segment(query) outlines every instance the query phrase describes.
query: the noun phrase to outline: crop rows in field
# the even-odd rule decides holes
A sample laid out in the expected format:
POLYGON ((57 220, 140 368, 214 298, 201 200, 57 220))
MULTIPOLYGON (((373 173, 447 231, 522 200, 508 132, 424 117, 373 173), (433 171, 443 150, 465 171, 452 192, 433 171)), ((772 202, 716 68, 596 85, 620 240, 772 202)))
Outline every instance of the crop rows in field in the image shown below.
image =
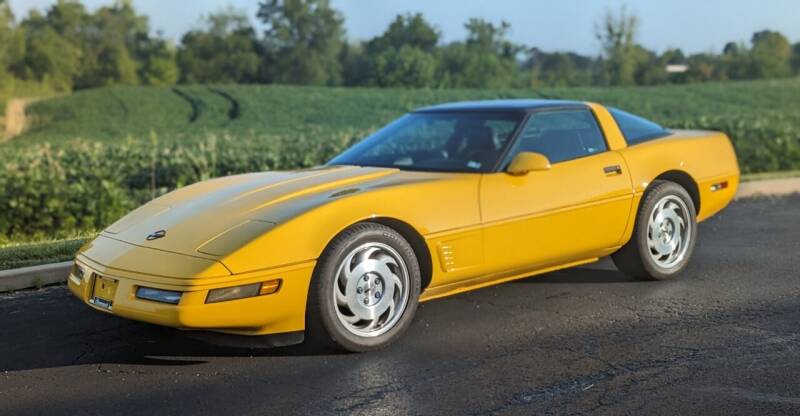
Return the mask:
POLYGON ((800 119, 800 80, 750 82, 627 88, 565 88, 536 91, 514 90, 398 90, 355 88, 333 88, 254 85, 222 86, 182 86, 171 88, 141 87, 123 87, 89 90, 35 104, 28 110, 35 123, 33 130, 16 141, 26 143, 81 138, 92 140, 116 140, 132 137, 146 140, 152 130, 167 140, 203 139, 203 133, 226 133, 234 135, 250 132, 261 134, 307 134, 322 130, 328 131, 367 130, 382 125, 403 113, 421 106, 451 101, 500 98, 558 98, 594 101, 619 107, 645 116, 667 125, 739 120, 756 123, 760 120, 775 121, 797 124, 800 119))
POLYGON ((675 128, 717 129, 727 132, 735 143, 743 172, 755 172, 800 169, 800 84, 799 80, 652 87, 551 89, 536 92, 513 90, 395 90, 270 86, 181 86, 173 88, 123 87, 89 90, 36 103, 28 110, 34 128, 0 147, 4 168, 0 173, 0 242, 75 235, 100 229, 134 207, 159 194, 196 181, 241 172, 302 167, 322 163, 370 131, 415 108, 440 102, 498 98, 559 98, 595 101, 635 112, 675 128))

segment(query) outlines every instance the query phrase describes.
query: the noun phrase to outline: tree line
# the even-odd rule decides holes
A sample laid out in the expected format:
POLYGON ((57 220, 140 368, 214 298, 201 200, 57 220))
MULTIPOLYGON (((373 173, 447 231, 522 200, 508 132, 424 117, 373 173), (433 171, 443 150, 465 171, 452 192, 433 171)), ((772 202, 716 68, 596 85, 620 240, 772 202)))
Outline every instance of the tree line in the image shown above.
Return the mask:
POLYGON ((200 25, 184 34, 177 45, 151 32, 147 17, 137 12, 130 0, 118 0, 91 13, 79 0, 60 0, 44 11, 32 10, 26 17, 17 20, 5 0, 0 0, 0 83, 39 82, 58 92, 109 85, 170 85, 178 83, 269 83, 421 88, 481 88, 608 85, 641 85, 787 77, 800 74, 800 43, 791 44, 782 33, 766 30, 753 34, 749 43, 729 42, 720 53, 699 53, 688 55, 678 48, 656 53, 637 42, 641 20, 626 8, 601 16, 594 30, 602 48, 595 57, 568 52, 549 52, 514 42, 508 37, 511 27, 507 22, 494 23, 476 17, 465 22, 466 39, 444 43, 440 31, 420 14, 398 15, 381 35, 359 42, 347 41, 343 16, 325 0, 264 0, 259 3, 256 17, 260 24, 256 29, 246 14, 229 7, 204 17, 200 25), (678 72, 668 70, 669 65, 681 67, 678 72))

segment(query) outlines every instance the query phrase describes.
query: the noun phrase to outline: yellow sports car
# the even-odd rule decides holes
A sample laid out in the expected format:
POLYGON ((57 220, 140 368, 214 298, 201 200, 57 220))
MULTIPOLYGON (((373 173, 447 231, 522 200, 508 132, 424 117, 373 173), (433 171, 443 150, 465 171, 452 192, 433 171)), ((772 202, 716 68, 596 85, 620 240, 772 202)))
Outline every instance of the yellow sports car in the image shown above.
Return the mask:
POLYGON ((125 216, 80 250, 68 283, 72 293, 95 309, 123 317, 182 329, 241 335, 279 335, 277 343, 298 342, 305 337, 352 352, 386 347, 409 327, 419 302, 589 262, 610 254, 620 270, 632 276, 661 280, 673 277, 686 267, 698 237, 697 224, 723 209, 735 195, 740 175, 734 150, 725 133, 669 130, 635 115, 593 103, 543 100, 503 100, 447 104, 421 109, 400 118, 319 168, 284 172, 261 172, 215 179, 188 186, 158 198, 125 216))

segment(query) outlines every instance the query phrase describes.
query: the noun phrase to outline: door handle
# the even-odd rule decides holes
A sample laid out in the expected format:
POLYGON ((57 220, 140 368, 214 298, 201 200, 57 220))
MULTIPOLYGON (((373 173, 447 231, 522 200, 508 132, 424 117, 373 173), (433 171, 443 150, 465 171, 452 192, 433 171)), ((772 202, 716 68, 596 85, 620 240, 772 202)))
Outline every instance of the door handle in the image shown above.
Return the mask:
POLYGON ((603 168, 605 174, 610 176, 611 175, 617 175, 622 174, 622 169, 620 165, 614 165, 610 166, 607 166, 603 168))

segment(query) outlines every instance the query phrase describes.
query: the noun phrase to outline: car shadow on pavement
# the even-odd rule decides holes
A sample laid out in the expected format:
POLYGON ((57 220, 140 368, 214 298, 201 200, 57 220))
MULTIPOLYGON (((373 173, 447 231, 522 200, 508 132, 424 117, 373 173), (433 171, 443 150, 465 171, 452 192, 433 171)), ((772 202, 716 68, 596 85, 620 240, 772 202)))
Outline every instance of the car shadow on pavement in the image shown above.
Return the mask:
POLYGON ((64 286, 56 286, 37 291, 19 294, 0 300, 0 326, 4 335, 0 338, 0 373, 25 370, 81 365, 104 364, 120 364, 174 366, 186 366, 205 363, 207 357, 270 357, 324 355, 335 355, 339 352, 326 350, 308 343, 285 347, 259 348, 242 348, 213 345, 178 330, 132 321, 95 311, 72 297, 64 286))
POLYGON ((559 284, 593 284, 616 283, 633 283, 640 280, 626 275, 617 269, 610 257, 604 257, 597 261, 573 268, 569 268, 527 278, 516 281, 515 283, 559 284))
MULTIPOLYGON (((242 348, 212 344, 186 332, 132 321, 95 311, 71 296, 65 287, 57 286, 34 292, 22 293, 0 301, 0 325, 5 335, 0 338, 0 372, 83 365, 120 364, 166 366, 188 366, 202 364, 215 357, 279 357, 302 356, 330 356, 342 354, 308 343, 282 347, 242 348)), ((583 284, 630 283, 636 281, 600 262, 588 266, 593 268, 573 268, 519 280, 515 283, 556 284, 583 284)))
POLYGON ((640 281, 617 270, 603 270, 584 268, 576 268, 574 269, 569 269, 526 278, 518 281, 515 283, 556 284, 593 284, 616 283, 632 283, 640 281))

